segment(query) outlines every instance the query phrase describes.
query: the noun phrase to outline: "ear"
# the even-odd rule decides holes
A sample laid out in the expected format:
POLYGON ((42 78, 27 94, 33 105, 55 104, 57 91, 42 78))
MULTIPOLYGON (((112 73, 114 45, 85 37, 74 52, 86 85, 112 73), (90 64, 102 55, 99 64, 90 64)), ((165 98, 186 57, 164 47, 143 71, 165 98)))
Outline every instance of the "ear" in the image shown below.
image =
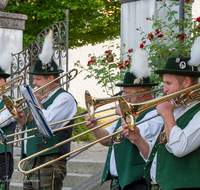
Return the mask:
POLYGON ((185 88, 186 88, 192 85, 192 82, 190 77, 186 76, 183 82, 184 89, 185 88))
POLYGON ((5 83, 5 79, 4 78, 0 78, 0 84, 1 84, 5 83))
POLYGON ((54 76, 53 75, 49 75, 48 80, 49 82, 53 80, 54 80, 54 76))

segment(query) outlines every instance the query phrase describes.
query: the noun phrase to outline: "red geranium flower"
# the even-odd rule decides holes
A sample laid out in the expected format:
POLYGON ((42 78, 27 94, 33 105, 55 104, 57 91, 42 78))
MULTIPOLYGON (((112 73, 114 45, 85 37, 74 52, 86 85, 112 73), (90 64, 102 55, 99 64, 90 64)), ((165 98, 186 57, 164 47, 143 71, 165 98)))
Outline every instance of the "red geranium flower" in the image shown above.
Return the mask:
POLYGON ((143 44, 140 44, 140 45, 141 50, 144 46, 143 44))
POLYGON ((136 30, 139 30, 139 28, 136 28, 136 30))
POLYGON ((157 28, 156 30, 156 34, 159 34, 160 32, 157 28))
POLYGON ((200 22, 200 17, 197 17, 196 20, 198 22, 200 22))
POLYGON ((144 40, 143 43, 144 44, 147 42, 144 40))
POLYGON ((164 36, 163 34, 156 35, 158 36, 156 37, 160 38, 164 36))
POLYGON ((129 59, 128 61, 127 59, 125 62, 125 67, 129 67, 130 63, 129 59))
POLYGON ((154 37, 155 36, 151 33, 149 34, 148 35, 150 42, 154 37))
POLYGON ((147 18, 146 16, 146 20, 149 20, 148 16, 147 18))
POLYGON ((132 48, 128 50, 129 53, 133 52, 133 48, 132 48))
POLYGON ((186 35, 181 35, 181 40, 184 40, 185 36, 186 35))
POLYGON ((176 51, 176 49, 172 49, 172 51, 176 51))
POLYGON ((120 70, 125 68, 124 67, 123 65, 119 67, 120 70))

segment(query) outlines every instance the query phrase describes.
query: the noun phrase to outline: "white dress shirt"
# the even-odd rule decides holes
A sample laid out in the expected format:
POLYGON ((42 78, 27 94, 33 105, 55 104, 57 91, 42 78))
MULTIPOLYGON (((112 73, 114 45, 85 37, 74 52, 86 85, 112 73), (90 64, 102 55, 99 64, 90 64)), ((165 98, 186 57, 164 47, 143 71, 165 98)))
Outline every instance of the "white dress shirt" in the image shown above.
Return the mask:
MULTIPOLYGON (((163 118, 160 116, 159 116, 140 124, 137 126, 140 130, 141 136, 145 139, 149 141, 156 139, 163 125, 163 118)), ((110 171, 111 175, 118 176, 117 169, 116 170, 116 165, 114 153, 114 148, 112 144, 112 150, 110 160, 110 171)), ((153 111, 148 112, 140 122, 147 119, 152 117, 158 114, 156 110, 151 110, 153 111)), ((106 130, 110 133, 108 134, 112 134, 115 128, 118 121, 115 121, 113 124, 106 128, 106 130)), ((118 130, 122 129, 122 127, 121 125, 118 129, 118 130)))
MULTIPOLYGON (((193 118, 184 129, 182 129, 176 125, 172 128, 171 133, 170 131, 169 141, 165 146, 168 151, 178 157, 182 157, 188 154, 196 149, 200 146, 200 112, 197 112, 194 116, 193 118)), ((199 103, 199 101, 195 101, 195 102, 188 104, 188 106, 184 108, 185 107, 182 107, 175 109, 173 114, 176 121, 180 116, 181 116, 187 111, 197 104, 199 103)), ((152 164, 150 172, 151 179, 155 182, 156 182, 156 169, 157 157, 157 153, 156 153, 154 158, 152 164)), ((152 150, 156 140, 152 142, 148 142, 150 149, 149 155, 152 150)))
MULTIPOLYGON (((74 99, 69 93, 65 92, 64 92, 62 93, 61 93, 55 98, 53 102, 46 110, 44 109, 42 109, 42 111, 46 119, 49 124, 74 117, 77 111, 77 107, 76 103, 74 99)), ((66 121, 68 122, 62 122, 62 123, 50 126, 52 130, 64 127, 66 124, 70 122, 71 121, 66 121)), ((48 97, 47 97, 41 101, 42 104, 48 100, 55 92, 61 88, 62 87, 58 88, 52 92, 49 93, 48 97)), ((24 143, 24 152, 26 155, 26 146, 27 140, 25 140, 24 143)), ((26 134, 25 132, 24 137, 27 137, 27 133, 26 134)))
MULTIPOLYGON (((13 117, 10 119, 4 122, 3 121, 7 119, 7 118, 11 116, 11 114, 6 108, 4 111, 0 112, 0 123, 2 123, 0 126, 0 128, 2 128, 8 125, 13 122, 15 122, 15 119, 13 117)), ((0 102, 4 101, 3 100, 3 98, 1 95, 0 97, 0 102)), ((7 96, 8 96, 8 93, 3 94, 7 96)), ((6 107, 4 104, 4 109, 6 107)))

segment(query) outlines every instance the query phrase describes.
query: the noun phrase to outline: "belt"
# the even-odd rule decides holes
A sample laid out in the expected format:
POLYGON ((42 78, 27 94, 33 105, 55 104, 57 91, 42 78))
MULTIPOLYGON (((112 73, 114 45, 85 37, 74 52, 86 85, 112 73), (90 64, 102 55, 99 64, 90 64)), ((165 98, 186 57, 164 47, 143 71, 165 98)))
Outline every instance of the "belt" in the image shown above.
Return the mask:
POLYGON ((157 183, 152 181, 151 182, 151 190, 161 190, 161 189, 157 183))

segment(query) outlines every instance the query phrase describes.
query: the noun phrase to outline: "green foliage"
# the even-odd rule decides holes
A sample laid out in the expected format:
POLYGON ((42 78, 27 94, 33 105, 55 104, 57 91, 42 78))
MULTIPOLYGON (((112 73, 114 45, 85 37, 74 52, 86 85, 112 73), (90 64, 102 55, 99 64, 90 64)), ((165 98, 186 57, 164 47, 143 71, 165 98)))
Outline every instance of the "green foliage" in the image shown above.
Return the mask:
POLYGON ((145 19, 153 22, 152 25, 153 32, 149 33, 143 32, 141 28, 137 28, 141 33, 143 42, 141 43, 140 47, 147 51, 149 55, 149 64, 151 68, 152 73, 151 74, 151 78, 154 78, 154 82, 162 82, 162 77, 157 75, 152 72, 158 69, 163 69, 166 62, 169 57, 190 57, 190 51, 195 39, 200 36, 199 29, 196 25, 191 13, 192 11, 192 3, 188 1, 184 6, 185 16, 185 20, 179 20, 179 16, 177 11, 172 10, 172 8, 179 6, 179 3, 175 2, 168 6, 164 1, 160 1, 160 5, 159 12, 162 12, 163 8, 167 9, 167 14, 165 18, 169 21, 165 22, 157 16, 156 18, 153 16, 145 19), (179 28, 180 27, 181 29, 178 33, 179 28))
POLYGON ((44 29, 50 25, 54 23, 62 20, 66 20, 66 9, 70 10, 69 11, 69 48, 79 47, 90 43, 94 44, 103 42, 107 40, 112 40, 118 38, 120 34, 120 4, 119 0, 55 0, 8 0, 8 6, 2 11, 13 13, 24 14, 28 16, 28 20, 25 22, 24 41, 24 48, 44 29))
POLYGON ((96 79, 97 80, 97 84, 101 84, 101 87, 104 89, 102 90, 108 94, 108 95, 113 96, 115 88, 115 84, 118 83, 123 80, 124 76, 125 73, 130 70, 131 55, 128 54, 134 50, 129 48, 128 52, 124 53, 123 55, 118 57, 116 53, 112 52, 115 48, 119 50, 120 53, 120 46, 117 44, 113 44, 113 42, 109 45, 102 46, 107 48, 107 50, 101 55, 97 56, 89 54, 88 56, 90 59, 87 64, 87 68, 79 62, 81 61, 77 61, 74 65, 80 68, 81 68, 81 73, 83 70, 88 72, 88 73, 84 79, 90 78, 92 77, 96 79), (126 54, 128 60, 124 61, 123 62, 122 56, 123 58, 126 54))
MULTIPOLYGON (((75 126, 73 129, 72 137, 82 133, 88 130, 88 128, 84 125, 86 124, 80 124, 82 125, 75 126)), ((75 140, 73 140, 77 142, 84 141, 88 141, 95 140, 95 138, 92 132, 88 133, 80 137, 79 137, 75 140)), ((79 107, 77 107, 77 112, 76 116, 77 116, 85 111, 86 111, 86 109, 79 107)), ((85 117, 81 117, 83 118, 76 119, 75 122, 76 123, 84 122, 85 121, 85 117)))

